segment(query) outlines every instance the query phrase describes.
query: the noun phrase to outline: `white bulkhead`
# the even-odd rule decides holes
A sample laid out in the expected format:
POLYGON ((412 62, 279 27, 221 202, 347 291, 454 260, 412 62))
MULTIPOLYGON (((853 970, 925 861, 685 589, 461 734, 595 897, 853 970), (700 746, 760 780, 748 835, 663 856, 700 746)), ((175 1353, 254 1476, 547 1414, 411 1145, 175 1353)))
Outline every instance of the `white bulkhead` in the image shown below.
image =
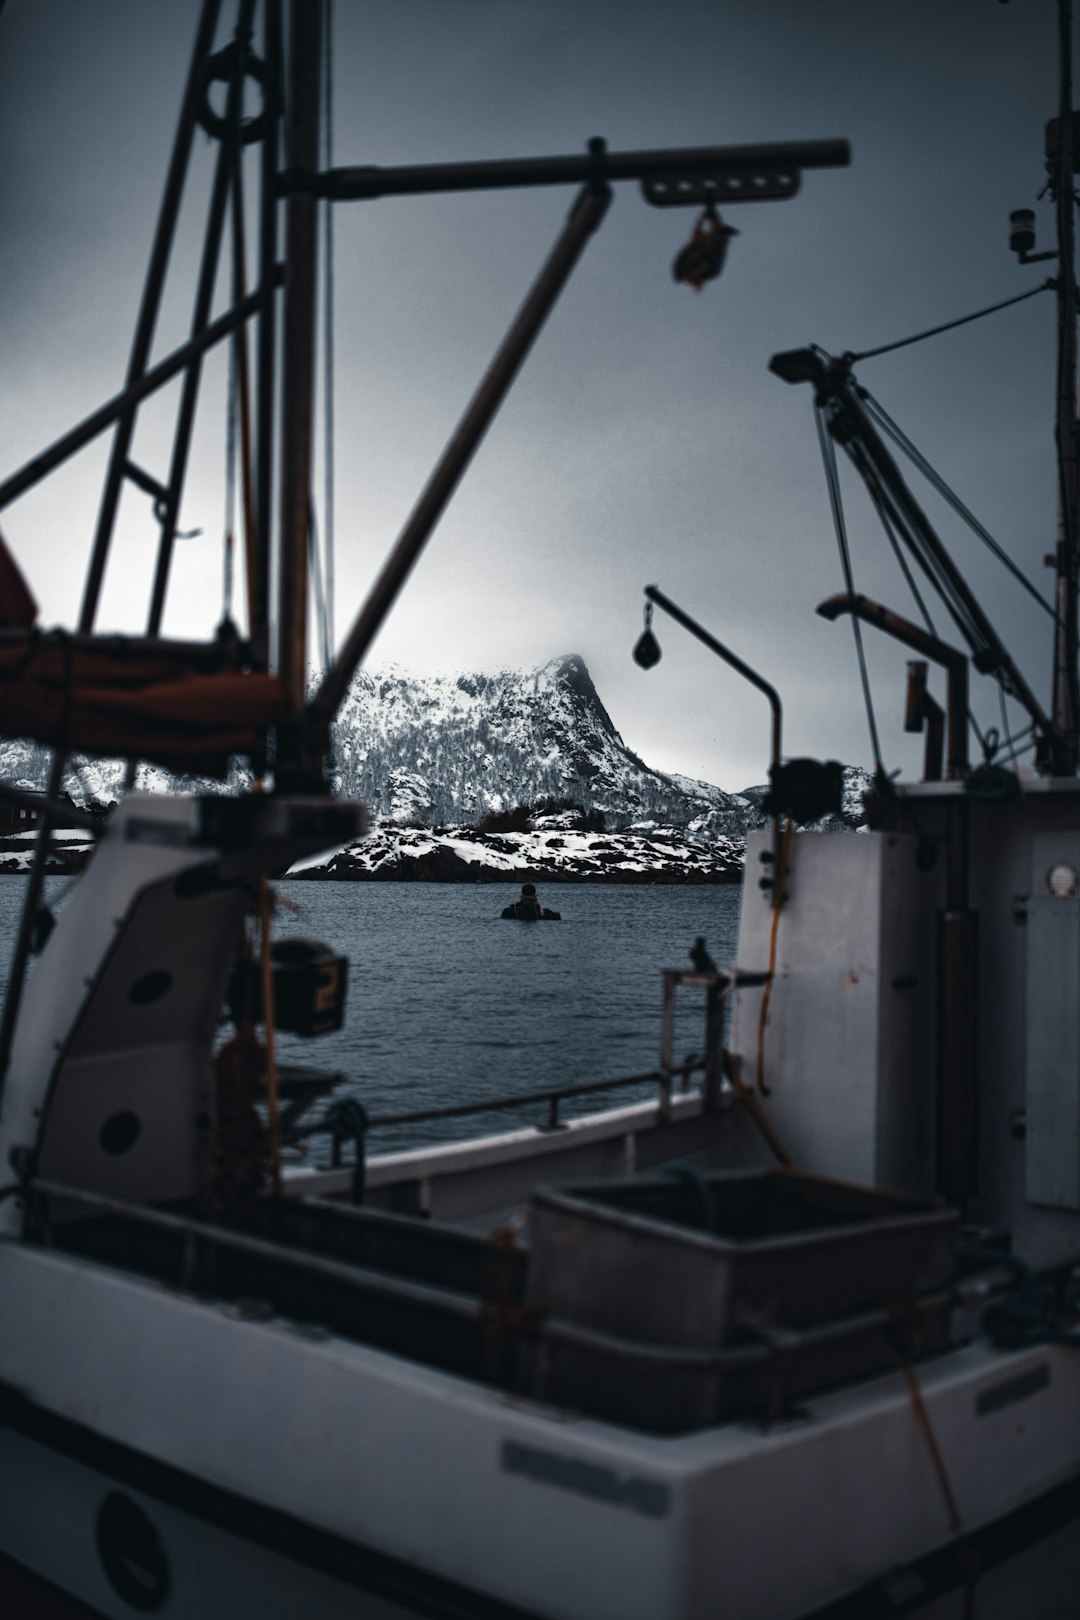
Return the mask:
MULTIPOLYGON (((363 830, 362 807, 323 800, 256 798, 241 802, 131 793, 120 805, 53 931, 24 994, 0 1116, 0 1161, 10 1173, 29 1163, 40 1176, 131 1199, 157 1203, 193 1196, 204 1180, 210 1140, 210 1066, 227 980, 253 893, 250 879, 261 872, 285 870, 292 860, 363 830)), ((0 1203, 0 1231, 17 1232, 22 1216, 14 1199, 0 1203)))
MULTIPOLYGON (((977 1175, 966 1215, 981 1227, 1011 1232, 1014 1251, 1034 1265, 1055 1265, 1077 1253, 1080 1240, 1080 783, 1043 778, 1010 797, 981 798, 953 782, 899 790, 898 829, 843 836, 802 833, 794 838, 787 899, 779 916, 776 967, 763 1043, 767 1115, 794 1161, 833 1176, 924 1193, 934 1193, 937 1092, 951 1078, 941 1072, 938 1041, 943 1008, 938 931, 945 898, 949 809, 966 800, 970 836, 970 897, 976 960, 975 1120, 977 1175)), ((764 831, 750 837, 741 923, 740 967, 766 969, 772 913, 770 895, 757 887, 770 837, 764 831)), ((761 990, 741 989, 737 996, 732 1040, 746 1083, 756 1082, 761 990)))
MULTIPOLYGON (((35 1155, 38 1174, 138 1199, 174 1199, 193 1193, 200 1173, 208 1103, 210 1049, 247 899, 240 887, 185 895, 177 879, 206 865, 213 852, 193 844, 198 805, 193 799, 135 794, 122 803, 61 916, 27 985, 16 1033, 0 1122, 0 1159, 10 1169, 13 1152, 35 1155)), ((10 1200, 0 1208, 4 1229, 13 1230, 20 1217, 10 1200)))
MULTIPOLYGON (((776 969, 763 1045, 763 1074, 769 1118, 794 1161, 827 1176, 925 1193, 930 1192, 935 930, 941 899, 940 863, 927 870, 914 836, 871 832, 851 837, 805 833, 794 838, 788 894, 778 924, 776 969)), ((757 887, 772 840, 766 831, 749 837, 740 930, 740 966, 751 971, 768 967, 772 894, 757 887)), ((743 989, 738 993, 733 1040, 746 1084, 757 1084, 760 989, 743 989)))

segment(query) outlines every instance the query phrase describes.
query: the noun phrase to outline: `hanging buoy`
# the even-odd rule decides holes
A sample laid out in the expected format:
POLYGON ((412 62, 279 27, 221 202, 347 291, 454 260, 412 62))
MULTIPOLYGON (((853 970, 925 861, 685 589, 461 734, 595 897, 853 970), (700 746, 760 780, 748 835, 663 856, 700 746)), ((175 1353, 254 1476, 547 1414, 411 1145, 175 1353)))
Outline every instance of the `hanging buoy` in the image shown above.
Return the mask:
POLYGON ((662 655, 658 641, 651 628, 653 606, 651 602, 646 602, 644 610, 644 630, 633 650, 633 657, 640 667, 647 670, 655 666, 659 662, 662 655))

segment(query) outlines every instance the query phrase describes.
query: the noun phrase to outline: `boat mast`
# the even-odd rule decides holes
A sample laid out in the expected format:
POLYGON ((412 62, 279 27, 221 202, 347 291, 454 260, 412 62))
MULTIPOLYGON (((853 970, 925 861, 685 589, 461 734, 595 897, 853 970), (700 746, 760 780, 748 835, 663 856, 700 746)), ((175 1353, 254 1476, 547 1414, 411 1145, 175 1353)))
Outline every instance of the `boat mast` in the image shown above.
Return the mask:
POLYGON ((1072 102, 1072 0, 1059 0, 1060 54, 1060 101, 1056 141, 1048 140, 1048 167, 1057 210, 1059 272, 1057 277, 1058 355, 1056 433, 1059 485, 1056 604, 1053 675, 1054 774, 1074 776, 1080 763, 1080 684, 1078 680, 1078 594, 1080 586, 1080 509, 1078 505, 1077 363, 1077 301, 1075 275, 1074 186, 1074 136, 1072 102))
MULTIPOLYGON (((299 715, 304 703, 306 679, 308 546, 310 515, 316 303, 317 203, 313 186, 291 188, 286 205, 286 280, 283 322, 281 512, 278 636, 278 673, 287 690, 292 711, 299 715)), ((288 169, 295 175, 315 176, 318 165, 322 0, 291 0, 286 131, 288 169)), ((303 743, 287 723, 278 729, 278 775, 297 766, 303 743)))
POLYGON ((259 287, 256 350, 256 532, 251 589, 252 617, 249 629, 256 666, 265 671, 270 665, 271 573, 275 447, 274 443, 277 323, 278 179, 280 164, 280 127, 284 101, 282 24, 280 0, 266 0, 263 9, 265 71, 267 87, 264 106, 268 122, 260 154, 259 287))

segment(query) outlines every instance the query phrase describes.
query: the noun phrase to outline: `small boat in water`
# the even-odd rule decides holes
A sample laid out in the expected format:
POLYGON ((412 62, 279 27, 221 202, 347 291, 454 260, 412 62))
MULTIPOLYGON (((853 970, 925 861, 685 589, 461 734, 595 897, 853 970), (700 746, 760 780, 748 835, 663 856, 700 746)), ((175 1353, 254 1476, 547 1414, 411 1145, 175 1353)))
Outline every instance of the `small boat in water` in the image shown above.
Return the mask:
MULTIPOLYGON (((811 350, 776 357, 781 377, 812 383, 825 447, 843 445, 896 533, 950 601, 966 652, 850 591, 823 608, 884 629, 914 649, 906 718, 928 738, 923 782, 879 785, 865 834, 795 832, 837 808, 838 769, 782 759, 777 703, 768 826, 749 840, 738 965, 664 969, 661 1056, 655 1072, 429 1109, 423 1119, 541 1107, 543 1125, 374 1157, 366 1109, 332 1093, 338 1076, 277 1061, 276 1035, 335 1028, 343 1013, 344 964, 321 945, 272 948, 270 879, 298 860, 362 835, 365 811, 328 795, 323 756, 333 713, 619 182, 637 180, 650 203, 702 211, 679 272, 695 286, 717 273, 726 243, 715 204, 793 195, 803 169, 846 163, 845 143, 616 153, 391 169, 319 167, 321 3, 292 0, 287 71, 279 0, 239 0, 236 37, 215 50, 220 3, 204 0, 127 382, 119 396, 0 486, 0 506, 19 497, 103 430, 114 435, 79 632, 43 634, 8 559, 0 722, 55 749, 0 1038, 0 1308, 0 1553, 21 1583, 102 1616, 541 1616, 551 1620, 789 1620, 891 1613, 1034 1615, 1075 1582, 1080 1504, 1080 1153, 1080 704, 1076 699, 1076 584, 1080 566, 1072 338, 1062 348, 1062 512, 1053 711, 1044 713, 903 481, 850 364, 811 350), (305 666, 317 202, 511 185, 578 185, 567 224, 337 657, 312 696, 305 666), (232 340, 248 543, 248 634, 180 644, 159 633, 203 354, 232 340), (79 748, 220 774, 239 753, 274 789, 229 796, 127 793, 24 984, 66 753, 79 748), (219 148, 193 336, 164 361, 148 364, 187 160, 200 125, 219 148), (121 487, 132 481, 153 495, 161 545, 147 636, 93 635, 121 487), (968 764, 967 687, 972 665, 1026 705, 1038 747, 1038 776, 968 764), (183 388, 172 471, 161 481, 130 460, 138 407, 173 377, 183 388), (246 289, 240 178, 257 157, 261 217, 255 289, 246 289), (681 1064, 673 1057, 674 1004, 688 994, 704 1003, 702 1054, 681 1064), (234 249, 232 307, 212 321, 209 302, 227 219, 234 249), (330 1141, 330 1166, 288 1165, 284 1147, 314 1134, 330 1141), (563 1102, 634 1086, 632 1100, 566 1120, 563 1102), (277 660, 269 667, 271 533, 278 540, 277 660), (928 661, 947 670, 946 710, 928 692, 928 661), (242 121, 243 83, 264 88, 262 113, 242 121), (255 322, 256 380, 249 400, 246 323, 255 322)), ((1051 177, 1071 267, 1071 92, 1066 71, 1051 177)), ((1058 287, 1062 333, 1076 332, 1072 273, 1058 287)), ((770 694, 769 686, 677 609, 675 615, 770 694)))

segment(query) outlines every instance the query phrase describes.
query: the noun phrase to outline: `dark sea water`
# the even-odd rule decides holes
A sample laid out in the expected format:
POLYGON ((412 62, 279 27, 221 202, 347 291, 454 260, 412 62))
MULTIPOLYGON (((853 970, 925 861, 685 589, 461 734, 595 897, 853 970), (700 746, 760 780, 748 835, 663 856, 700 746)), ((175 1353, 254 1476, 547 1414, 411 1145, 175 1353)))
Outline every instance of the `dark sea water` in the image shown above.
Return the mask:
MULTIPOLYGON (((350 958, 347 1026, 337 1034, 310 1041, 282 1039, 282 1059, 342 1071, 350 1078, 346 1089, 379 1116, 648 1071, 656 1067, 659 1049, 662 967, 688 967, 687 951, 700 933, 720 966, 735 960, 740 890, 734 886, 540 885, 541 900, 563 914, 559 924, 501 922, 499 912, 518 892, 517 886, 284 881, 276 886, 281 902, 276 932, 322 939, 350 958)), ((392 1127, 372 1134, 371 1151, 535 1123, 547 1116, 540 1107, 527 1114, 493 1113, 435 1124, 392 1127)), ((704 1011, 702 993, 686 990, 680 994, 676 1054, 701 1050, 704 1011)), ((0 951, 6 976, 26 880, 0 881, 0 951)), ((638 1093, 622 1091, 566 1106, 571 1114, 631 1100, 638 1093)), ((50 879, 47 894, 54 907, 70 888, 71 879, 50 879)))
MULTIPOLYGON (((344 951, 351 961, 347 1028, 315 1042, 289 1042, 297 1061, 322 1061, 349 1074, 354 1092, 376 1116, 651 1070, 658 1060, 662 967, 690 966, 686 956, 696 934, 704 934, 718 963, 734 959, 740 890, 731 886, 542 886, 540 899, 563 914, 560 923, 525 924, 500 920, 500 911, 519 891, 497 885, 281 883, 281 899, 300 910, 279 920, 281 932, 311 933, 344 951)), ((372 1139, 372 1149, 531 1123, 543 1114, 494 1114, 424 1126, 400 1127, 372 1139)), ((675 1051, 700 1050, 703 1009, 701 994, 687 991, 675 1051)), ((605 1105, 603 1099, 584 1100, 577 1111, 605 1105)), ((634 1093, 617 1093, 611 1101, 626 1102, 634 1093)))

